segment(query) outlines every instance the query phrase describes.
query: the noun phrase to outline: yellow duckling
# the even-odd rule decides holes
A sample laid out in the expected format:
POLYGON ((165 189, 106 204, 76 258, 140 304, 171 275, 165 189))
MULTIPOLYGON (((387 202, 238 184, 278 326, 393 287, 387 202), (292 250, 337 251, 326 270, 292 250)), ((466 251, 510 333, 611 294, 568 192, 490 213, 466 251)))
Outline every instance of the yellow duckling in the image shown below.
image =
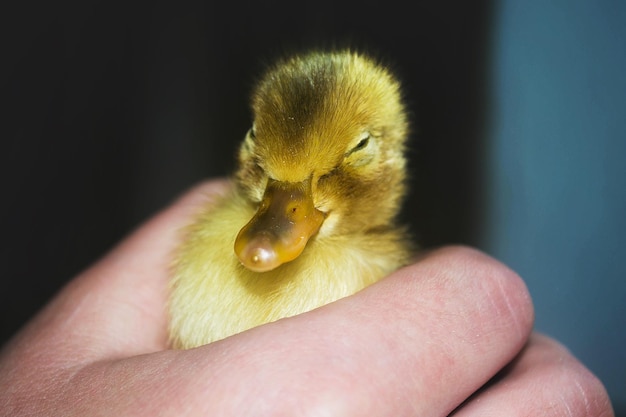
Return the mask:
POLYGON ((221 339, 261 324, 305 312, 358 291, 408 262, 411 246, 404 230, 394 224, 405 190, 405 168, 404 145, 407 134, 407 115, 401 99, 399 84, 387 69, 368 57, 351 51, 313 52, 280 61, 262 77, 252 95, 253 124, 241 146, 233 191, 205 209, 187 231, 188 235, 176 252, 170 302, 170 339, 175 348, 190 348, 221 339))

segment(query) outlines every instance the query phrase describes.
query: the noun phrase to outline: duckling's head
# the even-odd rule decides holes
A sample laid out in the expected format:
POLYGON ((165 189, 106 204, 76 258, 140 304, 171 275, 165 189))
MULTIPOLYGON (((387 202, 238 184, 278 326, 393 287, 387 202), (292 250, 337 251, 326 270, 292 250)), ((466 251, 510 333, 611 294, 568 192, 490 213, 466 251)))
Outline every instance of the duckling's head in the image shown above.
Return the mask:
POLYGON ((390 227, 399 209, 404 192, 405 166, 404 147, 408 126, 406 112, 402 102, 399 83, 386 68, 369 57, 351 51, 313 52, 283 60, 271 67, 261 79, 252 95, 253 123, 240 149, 237 182, 247 198, 258 207, 255 215, 236 238, 235 251, 245 267, 258 272, 268 271, 299 256, 310 238, 342 234, 347 235, 390 227))

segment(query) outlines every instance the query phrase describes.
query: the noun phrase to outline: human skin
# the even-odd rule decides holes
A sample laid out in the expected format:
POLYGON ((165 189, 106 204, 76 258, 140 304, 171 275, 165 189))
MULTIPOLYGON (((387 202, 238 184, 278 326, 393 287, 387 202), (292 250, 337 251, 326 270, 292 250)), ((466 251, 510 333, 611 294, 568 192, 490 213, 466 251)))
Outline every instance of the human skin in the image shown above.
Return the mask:
POLYGON ((422 254, 417 261, 358 293, 310 312, 253 329, 220 341, 191 350, 168 349, 166 308, 170 254, 180 238, 180 230, 201 206, 229 187, 225 181, 211 181, 196 187, 134 232, 102 259, 73 280, 5 346, 0 354, 0 415, 7 416, 248 416, 444 416, 529 416, 536 415, 613 416, 611 406, 603 385, 561 345, 544 336, 532 334, 533 306, 523 280, 502 264, 472 248, 448 247, 422 254))

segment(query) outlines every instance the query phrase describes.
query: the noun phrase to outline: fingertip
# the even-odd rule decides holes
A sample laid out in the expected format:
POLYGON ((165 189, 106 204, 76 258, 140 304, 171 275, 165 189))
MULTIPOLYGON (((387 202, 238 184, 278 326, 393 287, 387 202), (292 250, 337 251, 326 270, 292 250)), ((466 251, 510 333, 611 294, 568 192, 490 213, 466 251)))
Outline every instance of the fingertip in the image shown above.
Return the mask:
POLYGON ((455 245, 434 249, 424 254, 413 264, 399 271, 399 275, 405 275, 404 279, 411 279, 414 274, 435 276, 443 283, 448 282, 455 283, 470 295, 478 297, 487 296, 491 305, 498 306, 497 317, 504 323, 510 321, 518 330, 518 343, 521 347, 526 341, 532 330, 534 322, 534 307, 530 293, 522 277, 509 267, 480 250, 467 246, 455 245))
POLYGON ((464 398, 482 385, 515 357, 524 347, 532 330, 534 315, 533 305, 528 289, 520 276, 500 262, 478 250, 463 246, 450 246, 432 250, 425 254, 415 263, 399 270, 363 292, 370 300, 362 304, 365 314, 370 316, 373 322, 376 314, 380 314, 381 339, 403 339, 407 348, 412 350, 423 374, 436 375, 438 385, 429 386, 436 392, 447 392, 451 400, 455 391, 459 398, 464 398))
POLYGON ((512 375, 520 379, 541 378, 547 381, 554 381, 556 386, 560 387, 559 396, 563 406, 569 404, 579 410, 585 410, 585 415, 602 415, 607 410, 612 410, 611 402, 605 386, 597 376, 575 357, 573 353, 564 345, 551 337, 538 333, 533 333, 526 349, 512 375))
POLYGON ((467 417, 499 415, 523 416, 536 415, 557 415, 580 416, 613 416, 612 406, 607 391, 599 379, 572 355, 566 347, 552 338, 537 333, 533 333, 523 351, 498 375, 453 413, 455 417, 467 417))

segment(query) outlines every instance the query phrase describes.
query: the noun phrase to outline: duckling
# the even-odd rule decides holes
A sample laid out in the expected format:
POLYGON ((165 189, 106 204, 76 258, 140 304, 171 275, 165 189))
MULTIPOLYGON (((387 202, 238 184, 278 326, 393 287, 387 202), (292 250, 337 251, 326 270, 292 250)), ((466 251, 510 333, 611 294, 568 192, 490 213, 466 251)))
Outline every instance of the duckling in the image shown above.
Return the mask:
POLYGON ((232 191, 202 210, 186 231, 186 237, 175 253, 169 305, 171 343, 173 347, 187 349, 219 340, 259 325, 308 311, 359 291, 408 262, 412 252, 412 244, 403 227, 395 224, 405 191, 405 144, 408 131, 408 116, 402 100, 399 83, 387 68, 368 56, 351 50, 315 51, 282 59, 267 70, 254 89, 251 99, 253 122, 240 147, 232 191))

